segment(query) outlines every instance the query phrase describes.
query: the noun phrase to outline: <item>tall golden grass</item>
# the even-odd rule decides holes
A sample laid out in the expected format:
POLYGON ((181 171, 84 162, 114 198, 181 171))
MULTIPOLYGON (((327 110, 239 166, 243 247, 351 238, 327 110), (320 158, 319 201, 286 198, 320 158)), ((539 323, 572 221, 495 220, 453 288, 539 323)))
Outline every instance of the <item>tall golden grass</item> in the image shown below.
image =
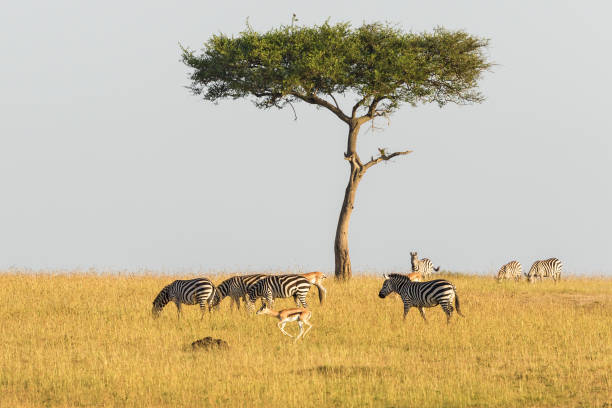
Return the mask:
MULTIPOLYGON (((380 300, 377 295, 382 283, 381 277, 356 277, 344 285, 327 279, 328 297, 325 305, 319 305, 314 286, 309 296, 314 327, 303 342, 294 343, 277 329, 274 318, 229 310, 229 298, 223 302, 219 311, 201 320, 198 306, 183 306, 183 318, 178 322, 175 305, 169 304, 157 321, 151 318, 151 302, 161 288, 177 277, 161 276, 98 276, 94 274, 63 275, 0 273, 0 406, 113 406, 164 407, 187 406, 347 407, 378 406, 411 407, 612 407, 612 280, 600 278, 570 278, 558 283, 495 282, 493 278, 464 275, 445 275, 456 285, 465 319, 455 315, 449 326, 440 307, 426 310, 430 323, 424 324, 417 310, 411 310, 406 321, 402 320, 402 303, 396 295, 380 300), (208 335, 228 341, 229 351, 191 351, 190 343, 208 335)), ((292 298, 276 301, 276 308, 292 306, 292 298)), ((217 284, 224 277, 211 277, 217 284)), ((287 326, 294 334, 298 328, 287 326)))

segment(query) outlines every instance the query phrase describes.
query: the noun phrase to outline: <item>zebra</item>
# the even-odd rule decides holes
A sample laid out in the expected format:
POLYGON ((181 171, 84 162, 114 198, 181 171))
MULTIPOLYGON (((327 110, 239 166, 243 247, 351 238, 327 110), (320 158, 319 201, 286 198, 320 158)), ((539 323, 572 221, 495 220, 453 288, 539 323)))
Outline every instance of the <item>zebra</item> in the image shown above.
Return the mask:
POLYGON ((253 275, 247 275, 235 276, 225 280, 216 287, 219 294, 218 300, 212 305, 216 307, 226 296, 230 296, 231 299, 230 310, 235 302, 238 311, 240 308, 240 297, 246 302, 246 296, 248 288, 253 284, 269 275, 262 274, 255 274, 253 275))
POLYGON ((270 275, 260 280, 248 288, 246 300, 247 307, 250 311, 254 311, 254 304, 257 299, 261 297, 266 303, 268 308, 272 309, 275 298, 285 298, 293 296, 296 304, 299 307, 307 308, 306 296, 312 284, 309 279, 301 275, 293 274, 287 275, 270 275))
POLYGON ((561 278, 562 263, 556 258, 550 258, 545 260, 538 260, 534 262, 526 276, 529 282, 534 282, 538 277, 541 282, 542 277, 550 277, 556 282, 560 280, 561 278))
POLYGON ((423 308, 434 307, 440 305, 447 316, 447 323, 450 323, 451 316, 454 308, 461 317, 464 317, 460 310, 460 306, 458 297, 455 286, 451 282, 441 279, 424 282, 412 282, 407 276, 400 274, 391 274, 389 275, 383 275, 385 280, 379 294, 379 298, 384 298, 391 293, 395 292, 399 294, 404 304, 404 321, 409 310, 412 306, 417 307, 423 319, 427 321, 423 308), (455 308, 451 305, 454 299, 455 308))
POLYGON ((517 281, 521 280, 522 274, 522 265, 517 261, 513 260, 502 266, 498 272, 497 277, 498 282, 504 279, 509 279, 513 278, 517 281))
POLYGON ((432 273, 432 271, 439 271, 440 267, 434 267, 432 262, 428 258, 424 258, 419 260, 417 252, 410 252, 412 268, 412 272, 419 272, 424 279, 429 277, 432 273))
POLYGON ((157 318, 166 304, 173 300, 176 305, 178 318, 180 320, 181 312, 181 304, 192 305, 199 304, 202 315, 201 319, 203 319, 205 311, 205 304, 208 303, 208 310, 211 311, 211 307, 219 296, 215 286, 209 279, 203 278, 197 278, 189 280, 176 280, 162 289, 153 302, 152 312, 153 318, 157 318))

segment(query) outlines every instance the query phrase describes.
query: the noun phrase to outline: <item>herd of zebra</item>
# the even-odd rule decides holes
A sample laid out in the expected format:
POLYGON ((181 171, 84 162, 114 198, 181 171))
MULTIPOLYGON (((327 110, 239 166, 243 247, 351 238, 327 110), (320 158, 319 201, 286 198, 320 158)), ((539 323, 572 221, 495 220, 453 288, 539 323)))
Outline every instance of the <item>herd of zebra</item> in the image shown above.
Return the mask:
MULTIPOLYGON (((256 314, 266 314, 279 318, 278 327, 286 335, 293 337, 284 330, 285 323, 297 320, 300 330, 296 340, 307 333, 313 327, 309 322, 312 313, 307 309, 306 297, 312 285, 318 288, 319 300, 322 304, 326 295, 326 290, 322 284, 327 276, 319 271, 302 274, 268 275, 260 274, 234 276, 225 280, 216 287, 208 278, 199 278, 188 280, 176 280, 162 289, 153 302, 152 315, 157 318, 164 307, 172 300, 176 305, 179 319, 181 314, 181 304, 192 305, 199 304, 203 317, 207 308, 209 312, 214 308, 218 308, 221 301, 228 295, 231 299, 230 309, 234 305, 240 310, 240 299, 244 301, 246 309, 252 312, 257 299, 262 299, 262 306, 256 314), (293 297, 297 307, 276 312, 272 310, 275 299, 293 297), (303 323, 309 326, 305 333, 303 330, 303 323)), ((440 305, 445 313, 449 323, 454 309, 461 316, 460 304, 455 285, 444 279, 424 280, 430 277, 439 267, 434 268, 432 262, 427 258, 419 259, 416 252, 411 252, 412 273, 408 274, 394 274, 386 275, 378 297, 383 298, 394 292, 401 297, 404 307, 404 320, 411 307, 416 307, 425 321, 427 320, 423 309, 440 305)), ((530 270, 526 275, 529 281, 551 276, 555 282, 560 279, 562 264, 557 258, 535 261, 530 270)), ((520 279, 523 270, 519 262, 511 261, 503 266, 498 273, 497 279, 520 279)))
MULTIPOLYGON (((537 280, 542 280, 542 278, 547 277, 551 278, 556 282, 561 279, 562 263, 556 258, 551 258, 544 260, 538 260, 533 263, 528 273, 524 274, 529 282, 534 282, 537 280)), ((522 278, 522 266, 518 261, 513 260, 501 267, 497 275, 497 280, 501 281, 505 279, 513 279, 517 281, 522 278)))

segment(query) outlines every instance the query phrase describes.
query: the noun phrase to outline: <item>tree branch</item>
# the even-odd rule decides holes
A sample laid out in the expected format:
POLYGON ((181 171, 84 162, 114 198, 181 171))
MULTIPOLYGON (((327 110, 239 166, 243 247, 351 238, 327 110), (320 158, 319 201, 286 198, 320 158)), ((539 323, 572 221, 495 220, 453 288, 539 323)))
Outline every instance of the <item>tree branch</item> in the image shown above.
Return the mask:
POLYGON ((306 95, 296 92, 292 92, 291 95, 304 101, 311 104, 316 104, 326 108, 336 115, 339 118, 346 123, 350 125, 350 119, 342 110, 323 99, 314 94, 310 94, 306 95))
POLYGON ((351 117, 354 118, 355 118, 356 112, 361 105, 365 102, 368 96, 366 95, 354 105, 352 109, 352 113, 351 117))
POLYGON ((363 164, 363 169, 366 170, 382 161, 387 161, 397 156, 403 155, 407 155, 413 151, 409 150, 399 152, 395 152, 388 155, 387 154, 384 148, 379 148, 380 155, 376 158, 372 157, 372 159, 364 165, 363 164))
POLYGON ((333 100, 338 110, 342 110, 341 109, 336 99, 333 95, 333 94, 330 93, 329 95, 333 100))

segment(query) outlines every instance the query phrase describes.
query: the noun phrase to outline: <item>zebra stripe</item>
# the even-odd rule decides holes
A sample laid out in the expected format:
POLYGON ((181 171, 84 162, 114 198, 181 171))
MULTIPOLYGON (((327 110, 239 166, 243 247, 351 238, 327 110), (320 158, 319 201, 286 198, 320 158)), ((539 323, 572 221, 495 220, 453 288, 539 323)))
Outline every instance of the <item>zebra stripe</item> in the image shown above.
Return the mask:
POLYGON ((240 308, 240 298, 243 298, 246 304, 246 297, 247 291, 250 286, 269 275, 259 274, 252 275, 235 276, 227 279, 217 286, 217 289, 219 293, 219 297, 217 302, 212 305, 217 306, 225 297, 229 296, 232 300, 230 307, 235 303, 238 311, 240 308))
POLYGON ((300 275, 292 274, 290 275, 273 275, 265 277, 249 287, 247 293, 247 308, 252 311, 254 308, 254 303, 258 298, 262 298, 267 304, 268 308, 272 309, 275 298, 285 298, 293 296, 297 306, 307 308, 306 297, 312 284, 308 279, 300 275))
POLYGON ((522 275, 522 265, 517 261, 513 260, 502 266, 498 272, 497 276, 497 280, 500 281, 504 279, 515 279, 516 282, 521 279, 522 275))
POLYGON ((527 275, 528 281, 533 282, 537 279, 541 281, 543 277, 550 277, 556 282, 561 279, 562 263, 556 258, 550 258, 545 260, 538 260, 534 262, 529 271, 527 275))
POLYGON ((404 320, 411 306, 417 307, 423 319, 427 321, 423 308, 435 307, 439 304, 447 316, 447 323, 449 323, 453 310, 452 302, 454 301, 456 310, 459 315, 463 316, 460 310, 459 301, 455 286, 451 282, 440 279, 424 282, 412 282, 406 276, 399 274, 391 274, 389 275, 384 275, 385 280, 379 294, 379 298, 384 298, 391 293, 395 292, 399 294, 404 304, 404 320))
POLYGON ((152 313, 154 318, 157 318, 166 304, 173 300, 176 305, 178 318, 180 319, 181 311, 181 304, 192 305, 199 304, 202 314, 202 318, 204 317, 206 302, 208 306, 209 313, 213 302, 219 296, 214 285, 209 279, 203 278, 198 278, 189 280, 176 280, 162 289, 153 302, 152 313))
POLYGON ((435 271, 439 271, 440 267, 435 268, 432 262, 428 258, 424 258, 419 260, 417 252, 411 252, 410 254, 411 256, 412 272, 419 272, 423 278, 427 278, 435 271))

